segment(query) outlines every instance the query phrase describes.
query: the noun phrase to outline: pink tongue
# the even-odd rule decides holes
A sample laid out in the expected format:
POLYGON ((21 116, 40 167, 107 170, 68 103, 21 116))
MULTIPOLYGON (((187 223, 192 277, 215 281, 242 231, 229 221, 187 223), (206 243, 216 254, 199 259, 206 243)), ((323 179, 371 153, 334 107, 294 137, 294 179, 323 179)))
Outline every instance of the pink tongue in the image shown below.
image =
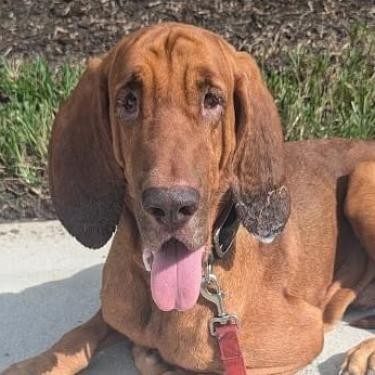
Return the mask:
POLYGON ((202 273, 202 259, 204 246, 195 251, 190 251, 182 244, 176 241, 168 241, 154 256, 151 273, 151 288, 153 299, 160 310, 167 311, 174 309, 182 311, 192 308, 195 304, 199 296, 202 273))

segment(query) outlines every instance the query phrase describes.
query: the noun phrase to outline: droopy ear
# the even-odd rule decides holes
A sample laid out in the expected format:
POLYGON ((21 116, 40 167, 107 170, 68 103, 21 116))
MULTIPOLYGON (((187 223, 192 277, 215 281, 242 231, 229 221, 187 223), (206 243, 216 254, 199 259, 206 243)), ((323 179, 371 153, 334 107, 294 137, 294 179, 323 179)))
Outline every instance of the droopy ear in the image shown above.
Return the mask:
POLYGON ((100 247, 108 241, 115 229, 118 222, 122 207, 124 187, 124 182, 121 171, 113 155, 109 119, 107 78, 102 60, 94 59, 89 64, 85 72, 71 95, 59 111, 54 122, 49 148, 49 167, 50 189, 53 203, 59 218, 68 231, 80 241, 83 245, 94 248, 100 247))
POLYGON ((233 190, 237 213, 246 229, 265 243, 271 242, 275 236, 281 232, 285 225, 289 216, 290 202, 285 178, 283 137, 278 112, 271 96, 262 80, 260 72, 256 64, 247 53, 236 53, 236 78, 234 93, 234 101, 237 138, 236 149, 234 157, 234 176, 233 190))

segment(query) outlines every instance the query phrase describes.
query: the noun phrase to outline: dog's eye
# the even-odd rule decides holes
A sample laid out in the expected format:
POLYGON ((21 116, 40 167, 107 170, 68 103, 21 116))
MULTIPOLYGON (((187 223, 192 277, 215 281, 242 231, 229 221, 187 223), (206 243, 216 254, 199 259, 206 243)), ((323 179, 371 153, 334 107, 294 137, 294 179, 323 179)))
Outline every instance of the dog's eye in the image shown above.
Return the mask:
POLYGON ((136 118, 138 114, 139 110, 139 104, 138 95, 136 91, 132 90, 125 90, 118 96, 117 103, 117 113, 120 119, 128 120, 136 118))
POLYGON ((215 93, 209 92, 205 94, 204 101, 204 108, 207 109, 213 109, 217 107, 217 106, 221 104, 221 98, 217 95, 215 93))
POLYGON ((136 96, 133 92, 130 92, 125 96, 123 105, 126 112, 131 115, 137 112, 138 106, 138 100, 136 96))

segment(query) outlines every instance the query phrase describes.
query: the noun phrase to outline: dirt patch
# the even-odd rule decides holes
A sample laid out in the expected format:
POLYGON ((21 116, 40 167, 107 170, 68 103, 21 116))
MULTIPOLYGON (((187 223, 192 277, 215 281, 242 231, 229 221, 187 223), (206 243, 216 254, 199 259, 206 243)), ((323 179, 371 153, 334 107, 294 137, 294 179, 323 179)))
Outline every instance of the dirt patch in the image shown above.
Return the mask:
POLYGON ((36 54, 45 56, 50 61, 59 63, 65 60, 79 60, 91 55, 102 54, 124 35, 142 26, 164 21, 177 21, 198 25, 218 32, 234 44, 237 48, 251 52, 272 65, 279 63, 280 52, 294 47, 299 44, 310 47, 317 51, 324 49, 339 51, 348 38, 348 29, 353 22, 374 23, 375 7, 372 0, 340 1, 307 1, 289 0, 267 1, 261 0, 245 1, 202 0, 198 1, 124 0, 78 0, 74 1, 58 0, 3 0, 0 4, 0 53, 6 56, 28 57, 36 54))
POLYGON ((32 187, 17 179, 6 178, 0 181, 0 223, 5 222, 18 220, 47 219, 51 219, 55 218, 53 207, 48 192, 48 184, 46 180, 44 180, 43 185, 37 188, 32 187))
MULTIPOLYGON (((60 0, 1 0, 0 5, 0 54, 5 57, 28 58, 38 55, 44 56, 50 63, 59 64, 69 61, 81 61, 89 56, 101 54, 112 46, 124 35, 142 26, 165 21, 176 21, 198 25, 219 33, 241 50, 245 50, 254 54, 261 63, 276 69, 283 64, 283 53, 300 45, 311 49, 317 53, 328 48, 331 52, 339 54, 350 39, 350 27, 358 22, 374 26, 375 8, 372 0, 321 1, 283 0, 277 1, 251 0, 233 1, 211 0, 188 1, 134 0, 78 0, 74 1, 60 0)), ((0 178, 0 222, 10 220, 54 217, 46 182, 38 189, 33 188, 18 180, 0 178)))

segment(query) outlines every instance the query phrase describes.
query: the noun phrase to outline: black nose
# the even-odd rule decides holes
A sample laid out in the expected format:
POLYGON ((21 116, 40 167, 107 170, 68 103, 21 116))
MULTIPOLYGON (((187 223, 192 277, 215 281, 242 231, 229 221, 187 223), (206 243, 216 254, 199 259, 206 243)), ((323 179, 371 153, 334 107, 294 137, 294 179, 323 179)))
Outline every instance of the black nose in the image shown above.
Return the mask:
POLYGON ((188 187, 175 187, 173 188, 149 188, 144 191, 142 195, 142 204, 145 211, 155 218, 157 222, 166 226, 168 229, 173 230, 177 229, 186 223, 194 214, 197 211, 199 202, 199 193, 196 189, 188 187))

